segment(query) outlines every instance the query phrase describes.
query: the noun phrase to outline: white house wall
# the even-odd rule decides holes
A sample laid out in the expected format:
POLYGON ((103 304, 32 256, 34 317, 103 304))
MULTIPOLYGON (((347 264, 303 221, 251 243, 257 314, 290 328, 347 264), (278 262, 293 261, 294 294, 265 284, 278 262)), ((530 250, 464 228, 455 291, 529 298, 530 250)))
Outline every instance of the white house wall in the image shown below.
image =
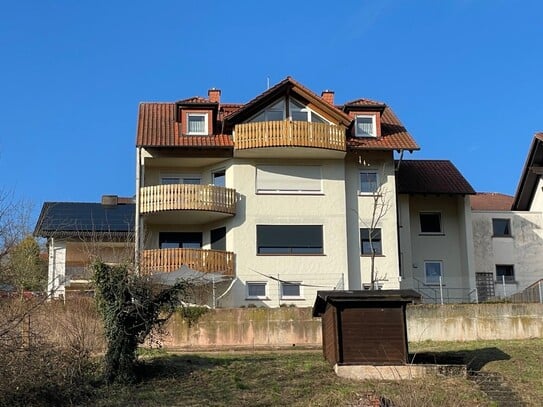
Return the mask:
POLYGON ((414 195, 410 196, 401 196, 399 200, 401 206, 399 211, 401 220, 400 236, 402 251, 402 287, 418 289, 424 294, 438 299, 441 295, 439 284, 426 284, 425 261, 438 261, 442 263, 442 272, 443 296, 445 301, 466 301, 472 298, 470 292, 473 288, 474 281, 470 267, 471 260, 470 245, 465 232, 467 219, 465 198, 461 196, 449 196, 414 195), (437 212, 441 214, 442 233, 434 235, 421 233, 419 216, 421 212, 437 212), (409 216, 409 223, 406 222, 406 216, 409 216))
POLYGON ((345 191, 345 169, 343 160, 283 160, 279 161, 261 160, 244 160, 238 159, 227 175, 239 195, 236 216, 229 221, 230 232, 227 236, 227 248, 231 247, 236 256, 236 275, 240 281, 233 288, 231 293, 220 305, 225 306, 243 303, 247 295, 245 282, 267 282, 267 300, 250 302, 273 307, 285 303, 293 303, 299 306, 305 306, 313 304, 317 289, 333 289, 347 279, 345 191), (257 255, 256 225, 323 225, 323 255, 257 255), (320 165, 322 177, 322 194, 308 195, 274 194, 256 194, 256 166, 261 165, 275 165, 320 165), (280 301, 279 283, 270 277, 282 280, 302 283, 302 299, 296 300, 280 301))
POLYGON ((51 298, 58 298, 65 295, 65 287, 66 261, 66 242, 64 241, 54 239, 50 239, 48 243, 48 249, 49 253, 48 258, 48 284, 47 291, 51 298))
POLYGON ((370 228, 374 204, 374 196, 359 194, 361 171, 376 170, 379 175, 381 201, 387 205, 386 212, 377 227, 381 229, 382 249, 382 254, 375 257, 375 273, 379 285, 384 289, 399 289, 399 268, 398 251, 396 195, 394 169, 392 153, 367 152, 346 162, 346 171, 345 186, 347 207, 346 212, 349 274, 349 288, 354 290, 363 288, 371 284, 371 256, 361 256, 360 241, 360 228, 370 228))
POLYGON ((538 182, 530 207, 530 211, 541 212, 543 211, 543 180, 540 176, 538 182))
POLYGON ((543 236, 541 226, 542 219, 541 212, 493 211, 473 211, 472 216, 475 262, 475 272, 495 273, 496 265, 514 265, 515 281, 503 284, 496 280, 495 291, 496 296, 501 297, 507 296, 522 290, 539 279, 543 278, 543 253, 541 249, 543 245, 543 236), (493 237, 492 218, 510 219, 511 229, 511 237, 493 237))

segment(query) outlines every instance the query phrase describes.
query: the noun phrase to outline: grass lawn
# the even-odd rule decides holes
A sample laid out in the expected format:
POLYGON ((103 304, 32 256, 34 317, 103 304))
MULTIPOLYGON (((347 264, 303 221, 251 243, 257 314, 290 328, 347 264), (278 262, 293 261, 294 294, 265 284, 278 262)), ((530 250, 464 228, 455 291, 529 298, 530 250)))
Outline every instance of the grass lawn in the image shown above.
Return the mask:
MULTIPOLYGON (((95 399, 90 404, 97 406, 325 406, 364 406, 357 401, 370 392, 388 398, 397 406, 495 406, 471 381, 459 378, 431 377, 418 380, 399 382, 387 382, 371 381, 357 382, 338 378, 323 358, 321 351, 174 354, 156 352, 142 358, 142 382, 132 387, 111 386, 99 388, 95 399)), ((543 340, 522 341, 485 341, 458 343, 434 343, 428 342, 410 345, 410 352, 428 353, 442 357, 464 358, 473 368, 501 373, 512 387, 519 392, 529 405, 538 406, 543 398, 543 340)))

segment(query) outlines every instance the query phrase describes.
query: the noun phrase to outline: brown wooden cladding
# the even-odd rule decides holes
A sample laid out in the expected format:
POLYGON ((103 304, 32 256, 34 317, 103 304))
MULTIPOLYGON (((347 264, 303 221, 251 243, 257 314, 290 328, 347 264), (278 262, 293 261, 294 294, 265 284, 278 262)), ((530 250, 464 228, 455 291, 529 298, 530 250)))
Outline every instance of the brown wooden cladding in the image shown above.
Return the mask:
POLYGON ((326 360, 333 364, 337 363, 339 359, 338 346, 338 342, 336 337, 337 333, 337 326, 336 322, 337 316, 337 312, 336 308, 329 305, 327 305, 327 310, 323 316, 322 329, 323 351, 326 360))
POLYGON ((178 270, 183 264, 194 270, 204 272, 215 272, 230 276, 234 276, 234 253, 230 252, 214 250, 169 248, 171 249, 163 249, 143 250, 141 256, 140 271, 145 274, 157 271, 162 272, 172 272, 178 270))
POLYGON ((210 211, 230 214, 234 215, 236 210, 236 194, 234 189, 210 185, 173 184, 167 185, 159 185, 143 187, 140 190, 140 213, 146 213, 176 210, 195 210, 210 211))
POLYGON ((279 121, 259 122, 240 124, 236 125, 234 131, 234 149, 238 150, 267 147, 299 147, 318 148, 343 151, 346 151, 346 144, 345 127, 323 123, 302 122, 285 120, 286 121, 279 121))
POLYGON ((386 308, 373 303, 369 308, 366 303, 365 308, 355 307, 343 308, 339 310, 342 329, 339 341, 339 345, 342 352, 339 363, 358 364, 404 364, 407 360, 407 346, 405 332, 404 312, 403 305, 393 308, 386 304, 386 308))

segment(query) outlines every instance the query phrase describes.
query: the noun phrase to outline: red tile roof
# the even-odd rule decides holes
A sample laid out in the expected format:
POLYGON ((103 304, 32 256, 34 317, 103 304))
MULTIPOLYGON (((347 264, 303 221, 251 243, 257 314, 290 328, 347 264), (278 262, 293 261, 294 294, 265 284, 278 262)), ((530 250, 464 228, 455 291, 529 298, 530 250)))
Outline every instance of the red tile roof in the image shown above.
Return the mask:
POLYGON ((475 195, 470 196, 471 206, 471 210, 494 211, 510 211, 515 197, 499 193, 478 193, 475 195))
MULTIPOLYGON (((327 111, 340 122, 347 126, 352 120, 343 110, 358 106, 373 106, 382 110, 381 123, 381 136, 377 138, 348 138, 347 146, 352 149, 389 150, 418 150, 419 147, 389 107, 382 103, 365 99, 358 99, 341 106, 333 106, 289 76, 282 81, 245 104, 222 103, 218 105, 217 128, 229 133, 235 120, 243 118, 251 109, 260 108, 260 104, 265 104, 268 98, 273 98, 288 87, 327 111)), ((173 103, 141 103, 139 107, 136 145, 146 147, 233 147, 232 137, 228 134, 208 136, 182 136, 181 131, 181 123, 176 122, 176 105, 216 104, 203 97, 196 96, 173 103)))
POLYGON ((399 164, 399 170, 397 174, 397 187, 399 193, 416 194, 475 194, 474 189, 451 162, 447 160, 402 160, 399 164))
POLYGON ((176 103, 141 103, 139 108, 136 145, 146 147, 233 147, 233 142, 231 136, 225 135, 201 136, 181 136, 181 123, 175 121, 175 115, 176 103))
POLYGON ((407 150, 411 151, 420 149, 420 148, 390 108, 386 106, 381 116, 381 136, 377 138, 359 138, 351 137, 346 141, 349 148, 356 149, 389 150, 407 150))

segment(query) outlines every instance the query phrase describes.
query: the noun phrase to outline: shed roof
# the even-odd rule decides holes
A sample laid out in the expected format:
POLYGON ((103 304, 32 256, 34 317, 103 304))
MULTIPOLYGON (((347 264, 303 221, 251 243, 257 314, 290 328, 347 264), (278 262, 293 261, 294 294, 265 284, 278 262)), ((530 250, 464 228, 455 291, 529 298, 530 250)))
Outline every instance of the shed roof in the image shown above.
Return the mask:
POLYGON ((313 307, 313 317, 319 317, 324 313, 327 303, 338 302, 351 302, 368 303, 383 302, 408 303, 417 302, 421 299, 421 295, 417 292, 413 290, 336 290, 332 291, 318 291, 314 306, 313 307))
POLYGON ((456 167, 448 160, 404 160, 399 163, 399 170, 396 178, 397 182, 398 193, 417 194, 458 194, 462 195, 471 194, 476 194, 473 188, 456 167))
POLYGON ((541 175, 541 167, 543 167, 543 131, 535 134, 533 139, 526 159, 515 195, 514 201, 512 206, 513 210, 529 210, 541 175))
POLYGON ((79 237, 98 236, 103 239, 129 237, 134 232, 135 210, 135 204, 104 205, 100 203, 72 202, 45 202, 43 206, 34 231, 34 236, 49 237, 79 237))

